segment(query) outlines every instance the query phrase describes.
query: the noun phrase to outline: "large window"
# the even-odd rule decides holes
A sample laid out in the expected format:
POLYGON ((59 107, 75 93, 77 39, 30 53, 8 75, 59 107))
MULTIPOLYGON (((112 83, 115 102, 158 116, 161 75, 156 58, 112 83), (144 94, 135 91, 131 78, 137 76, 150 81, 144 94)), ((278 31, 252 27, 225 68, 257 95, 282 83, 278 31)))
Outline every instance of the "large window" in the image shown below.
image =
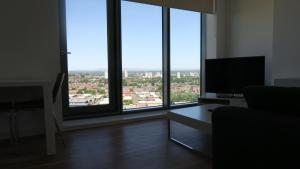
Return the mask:
POLYGON ((109 103, 108 67, 107 36, 107 25, 106 0, 91 0, 87 1, 77 0, 66 0, 66 12, 67 44, 69 53, 68 58, 68 72, 69 104, 71 107, 82 106, 105 105, 109 103))
POLYGON ((61 40, 62 48, 62 70, 68 74, 68 80, 63 84, 64 110, 65 118, 81 117, 99 115, 118 114, 140 110, 158 108, 170 108, 170 106, 178 106, 195 103, 200 93, 201 39, 201 13, 175 9, 140 3, 123 0, 118 1, 106 0, 62 0, 62 10, 64 16, 61 23, 63 32, 61 40))
POLYGON ((170 94, 171 92, 171 103, 172 105, 192 103, 196 103, 200 93, 200 79, 201 47, 201 14, 196 12, 187 11, 183 10, 171 9, 170 14, 170 29, 171 69, 171 75, 170 79, 171 83, 170 88, 171 86, 170 94))
POLYGON ((123 83, 123 109, 147 108, 162 105, 162 31, 162 11, 161 7, 125 1, 122 1, 121 10, 122 8, 122 15, 121 19, 122 23, 122 39, 123 83))

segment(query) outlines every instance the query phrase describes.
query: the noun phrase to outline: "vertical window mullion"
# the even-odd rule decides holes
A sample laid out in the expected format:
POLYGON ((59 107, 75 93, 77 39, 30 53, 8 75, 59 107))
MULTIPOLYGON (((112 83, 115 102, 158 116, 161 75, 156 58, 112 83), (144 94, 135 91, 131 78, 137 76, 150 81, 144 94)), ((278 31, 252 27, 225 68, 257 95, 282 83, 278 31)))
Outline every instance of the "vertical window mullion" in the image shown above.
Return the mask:
POLYGON ((201 61, 200 66, 201 64, 200 83, 201 91, 200 95, 205 95, 205 65, 205 61, 207 53, 206 48, 206 18, 206 14, 202 13, 201 14, 201 61))
POLYGON ((114 107, 114 111, 121 113, 122 111, 122 94, 121 96, 122 90, 122 62, 121 57, 122 59, 121 52, 121 13, 120 0, 107 0, 107 5, 108 5, 107 9, 108 15, 108 46, 109 65, 110 69, 109 72, 112 78, 110 79, 112 96, 111 97, 115 104, 114 107))
POLYGON ((162 10, 162 34, 162 38, 163 44, 162 42, 163 58, 163 105, 165 108, 169 108, 170 106, 170 9, 165 7, 163 7, 162 10))
MULTIPOLYGON (((66 23, 66 4, 65 0, 61 0, 60 2, 59 0, 59 12, 60 36, 60 53, 61 71, 65 73, 67 78, 68 76, 68 67, 67 50, 67 46, 66 23)), ((65 119, 65 116, 70 114, 69 111, 69 105, 68 94, 69 96, 68 87, 68 80, 64 80, 63 84, 62 85, 62 104, 63 116, 65 119)))

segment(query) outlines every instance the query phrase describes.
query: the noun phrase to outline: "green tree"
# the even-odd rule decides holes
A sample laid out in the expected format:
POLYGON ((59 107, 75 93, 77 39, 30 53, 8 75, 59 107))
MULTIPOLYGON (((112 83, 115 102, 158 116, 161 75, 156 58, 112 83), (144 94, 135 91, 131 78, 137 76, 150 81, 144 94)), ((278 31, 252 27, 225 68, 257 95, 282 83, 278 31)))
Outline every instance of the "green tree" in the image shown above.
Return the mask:
POLYGON ((123 103, 125 105, 132 105, 133 104, 133 100, 124 100, 123 103))

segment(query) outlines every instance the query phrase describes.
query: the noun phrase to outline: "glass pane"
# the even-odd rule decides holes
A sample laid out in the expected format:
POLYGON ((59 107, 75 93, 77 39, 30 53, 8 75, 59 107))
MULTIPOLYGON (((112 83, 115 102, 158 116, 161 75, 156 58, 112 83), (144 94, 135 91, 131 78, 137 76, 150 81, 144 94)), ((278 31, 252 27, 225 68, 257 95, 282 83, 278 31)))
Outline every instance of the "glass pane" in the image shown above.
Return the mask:
POLYGON ((69 52, 71 52, 68 57, 69 87, 69 100, 70 106, 81 106, 100 105, 109 104, 108 69, 107 44, 107 27, 106 0, 91 0, 87 1, 81 0, 66 0, 67 37, 67 44, 69 52))
POLYGON ((145 108, 162 105, 162 11, 161 7, 131 2, 122 1, 122 44, 123 80, 123 108, 126 109, 145 108))
POLYGON ((171 104, 179 104, 196 103, 200 94, 200 74, 201 52, 201 14, 196 12, 187 11, 183 10, 171 9, 170 14, 171 30, 170 34, 171 38, 171 104))

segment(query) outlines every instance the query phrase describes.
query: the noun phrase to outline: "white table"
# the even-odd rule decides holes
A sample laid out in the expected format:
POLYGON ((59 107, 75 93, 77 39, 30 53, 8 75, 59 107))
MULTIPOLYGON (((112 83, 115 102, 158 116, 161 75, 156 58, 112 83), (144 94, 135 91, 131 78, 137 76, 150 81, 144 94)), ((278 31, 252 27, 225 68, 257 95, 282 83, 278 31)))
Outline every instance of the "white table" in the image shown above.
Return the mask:
POLYGON ((190 146, 176 139, 171 137, 171 127, 170 122, 173 121, 177 122, 190 127, 200 130, 209 134, 213 133, 212 132, 211 123, 212 114, 211 110, 212 110, 223 105, 213 104, 207 104, 209 105, 204 105, 186 108, 170 110, 167 115, 168 119, 168 138, 172 141, 184 147, 197 152, 199 151, 190 146))
POLYGON ((54 119, 52 115, 53 108, 52 97, 52 88, 53 84, 49 81, 43 80, 0 80, 0 87, 41 87, 43 91, 44 107, 44 117, 45 125, 46 145, 47 153, 48 155, 52 155, 56 154, 56 149, 55 126, 54 119))

